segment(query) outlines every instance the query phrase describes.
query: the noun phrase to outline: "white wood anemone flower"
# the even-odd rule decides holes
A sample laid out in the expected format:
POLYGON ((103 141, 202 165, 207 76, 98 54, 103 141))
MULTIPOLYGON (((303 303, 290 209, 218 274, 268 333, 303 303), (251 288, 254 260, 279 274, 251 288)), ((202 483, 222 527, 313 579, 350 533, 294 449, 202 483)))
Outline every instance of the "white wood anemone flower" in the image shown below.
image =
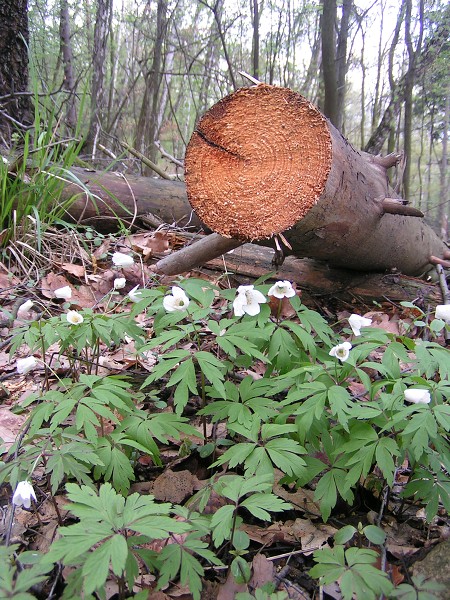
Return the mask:
POLYGON ((18 309, 17 314, 18 318, 22 318, 28 316, 28 313, 33 306, 34 304, 32 300, 28 298, 18 309))
POLYGON ((362 327, 366 327, 372 325, 372 319, 361 316, 356 314, 352 314, 348 319, 351 328, 355 336, 360 336, 361 332, 360 331, 362 327))
POLYGON ((450 304, 446 304, 442 305, 437 305, 435 311, 435 317, 444 321, 445 323, 450 324, 450 304))
POLYGON ((163 300, 163 306, 167 312, 185 311, 189 305, 190 301, 183 289, 178 286, 172 286, 172 294, 166 295, 163 300))
POLYGON ((114 290, 119 290, 124 288, 126 284, 126 278, 115 278, 113 284, 114 290))
POLYGON ((282 281, 278 281, 268 290, 268 295, 275 297, 279 299, 286 298, 290 298, 295 296, 295 291, 292 286, 291 282, 286 280, 282 281))
POLYGON ((83 316, 78 312, 74 310, 69 310, 66 315, 66 318, 68 322, 72 325, 77 325, 81 324, 84 320, 83 316))
POLYGON ((112 261, 115 266, 120 267, 128 267, 133 265, 134 261, 133 257, 127 254, 119 252, 115 252, 112 256, 112 261))
POLYGON ((72 291, 70 287, 71 286, 65 286, 54 290, 54 295, 55 297, 60 299, 69 300, 72 296, 72 291))
POLYGON ((139 302, 142 298, 142 291, 138 291, 140 286, 138 285, 137 285, 133 288, 132 288, 128 294, 129 299, 133 302, 135 303, 139 302))
POLYGON ((17 372, 20 374, 26 374, 36 368, 38 362, 34 356, 30 356, 25 358, 17 360, 16 364, 17 372))
POLYGON ((338 359, 342 362, 344 362, 348 360, 351 348, 352 348, 352 344, 346 341, 342 343, 335 346, 330 350, 329 355, 334 357, 338 359))
POLYGON ((24 480, 19 482, 13 495, 12 503, 16 506, 22 506, 28 509, 31 505, 31 499, 34 499, 34 501, 37 501, 35 493, 32 485, 28 481, 24 480))
POLYGON ((431 397, 429 391, 424 389, 416 388, 409 388, 404 391, 404 397, 407 402, 418 404, 429 404, 431 401, 431 397))
POLYGON ((256 316, 260 311, 260 304, 268 302, 263 294, 257 290, 255 290, 253 285, 249 285, 247 286, 239 286, 237 289, 237 295, 233 303, 233 307, 235 316, 242 316, 245 314, 252 316, 256 316))

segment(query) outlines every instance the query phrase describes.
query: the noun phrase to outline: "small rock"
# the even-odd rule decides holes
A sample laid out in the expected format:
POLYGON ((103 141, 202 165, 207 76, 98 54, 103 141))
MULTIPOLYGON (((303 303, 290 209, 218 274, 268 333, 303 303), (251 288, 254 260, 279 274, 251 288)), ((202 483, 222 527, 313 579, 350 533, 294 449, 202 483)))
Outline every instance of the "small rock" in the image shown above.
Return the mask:
POLYGON ((413 576, 421 575, 428 579, 436 581, 444 585, 444 590, 434 593, 437 597, 443 600, 450 600, 450 540, 447 540, 435 546, 427 555, 424 559, 415 563, 413 567, 413 576))

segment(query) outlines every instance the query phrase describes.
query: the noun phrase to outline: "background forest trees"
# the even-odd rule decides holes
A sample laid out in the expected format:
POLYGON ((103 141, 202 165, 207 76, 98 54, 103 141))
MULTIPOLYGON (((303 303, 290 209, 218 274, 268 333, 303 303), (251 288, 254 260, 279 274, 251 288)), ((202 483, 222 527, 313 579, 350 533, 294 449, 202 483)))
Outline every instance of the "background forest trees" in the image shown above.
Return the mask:
MULTIPOLYGON (((408 200, 423 211, 429 219, 447 238, 448 198, 448 175, 450 7, 444 0, 264 0, 81 0, 28 0, 30 66, 40 93, 54 93, 51 98, 68 136, 78 121, 85 124, 86 148, 99 164, 109 165, 113 154, 134 171, 144 168, 123 151, 123 141, 173 173, 177 167, 163 158, 156 145, 160 144, 164 152, 181 160, 197 118, 212 104, 237 87, 248 84, 238 71, 250 72, 264 82, 290 87, 317 104, 355 147, 374 153, 405 150, 409 158, 397 174, 397 185, 408 200)), ((17 4, 19 0, 7 0, 6 4, 17 4)))

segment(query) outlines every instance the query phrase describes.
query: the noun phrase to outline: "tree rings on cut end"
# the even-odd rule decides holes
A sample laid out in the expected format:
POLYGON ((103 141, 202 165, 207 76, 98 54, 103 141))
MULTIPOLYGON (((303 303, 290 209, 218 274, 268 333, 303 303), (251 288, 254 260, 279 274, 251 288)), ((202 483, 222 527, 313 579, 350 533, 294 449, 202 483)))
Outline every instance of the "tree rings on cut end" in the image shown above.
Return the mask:
POLYGON ((324 188, 330 170, 332 158, 332 143, 326 119, 310 102, 290 89, 262 84, 249 88, 242 88, 218 102, 201 118, 189 142, 185 159, 185 170, 188 199, 201 220, 214 231, 223 235, 249 241, 268 238, 293 226, 316 204, 324 188))

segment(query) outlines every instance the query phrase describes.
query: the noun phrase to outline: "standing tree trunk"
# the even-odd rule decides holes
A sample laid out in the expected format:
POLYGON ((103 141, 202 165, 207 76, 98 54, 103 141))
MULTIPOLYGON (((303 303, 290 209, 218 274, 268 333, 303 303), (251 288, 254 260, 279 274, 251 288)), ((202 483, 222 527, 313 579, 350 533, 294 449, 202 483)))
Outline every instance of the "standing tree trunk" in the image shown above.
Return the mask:
POLYGON ((98 0, 96 19, 94 34, 93 65, 93 69, 91 89, 91 105, 89 130, 87 138, 87 147, 92 153, 93 159, 95 157, 96 147, 100 133, 103 120, 105 105, 105 91, 106 53, 112 14, 112 0, 98 0))
POLYGON ((258 0, 251 0, 252 22, 252 54, 253 76, 254 78, 259 80, 260 76, 259 60, 260 34, 259 29, 260 11, 259 4, 258 0))
POLYGON ((0 133, 5 141, 9 144, 12 132, 18 127, 22 129, 27 127, 32 122, 30 97, 26 94, 28 90, 28 44, 29 38, 27 4, 27 0, 1 0, 0 5, 0 133))
POLYGON ((448 239, 449 202, 449 196, 448 151, 448 131, 450 124, 450 83, 447 81, 447 93, 445 101, 445 109, 443 127, 442 154, 439 164, 440 170, 440 192, 439 196, 440 200, 439 207, 439 218, 441 237, 444 241, 448 239))
POLYGON ((149 72, 145 76, 146 85, 138 123, 137 132, 136 147, 154 163, 156 159, 157 150, 154 143, 156 141, 158 133, 157 129, 158 123, 158 103, 162 78, 161 69, 162 61, 163 47, 165 39, 167 26, 167 0, 158 0, 157 8, 156 31, 156 36, 153 51, 153 57, 149 72))
POLYGON ((222 24, 223 0, 214 0, 213 4, 209 4, 204 0, 199 0, 201 4, 202 4, 208 8, 212 11, 221 43, 224 56, 226 62, 228 67, 228 70, 232 86, 235 90, 237 87, 237 85, 234 73, 232 62, 228 52, 228 48, 226 43, 224 30, 222 24))
POLYGON ((343 131, 346 88, 346 77, 348 68, 347 51, 347 44, 349 33, 350 16, 353 4, 353 0, 343 0, 342 9, 342 14, 337 43, 336 60, 337 103, 337 113, 338 117, 336 127, 341 131, 343 131))
POLYGON ((342 14, 336 46, 337 6, 336 0, 323 0, 323 7, 321 35, 322 43, 322 65, 325 97, 324 102, 324 113, 338 129, 342 129, 344 113, 345 89, 345 82, 348 65, 347 60, 347 41, 348 37, 350 12, 353 4, 352 0, 343 0, 342 14))
POLYGON ((70 23, 68 5, 68 0, 61 0, 60 9, 60 38, 61 52, 63 61, 64 75, 63 87, 68 93, 66 104, 66 117, 65 121, 67 126, 72 132, 76 129, 77 117, 75 103, 75 97, 76 83, 73 68, 73 56, 70 32, 70 23))
POLYGON ((323 0, 323 7, 321 27, 322 57, 322 68, 324 88, 324 100, 323 111, 333 124, 337 126, 338 118, 338 104, 337 91, 336 68, 336 39, 335 26, 337 18, 337 9, 336 0, 323 0))
POLYGON ((424 0, 420 0, 419 17, 419 26, 420 30, 415 50, 413 47, 411 32, 411 22, 412 0, 406 0, 405 25, 405 39, 408 56, 408 69, 406 73, 405 87, 404 120, 404 150, 406 157, 406 162, 403 177, 403 191, 405 199, 409 199, 410 195, 411 162, 412 148, 412 128, 413 106, 413 89, 416 78, 416 66, 418 57, 421 53, 423 32, 424 6, 424 0))

